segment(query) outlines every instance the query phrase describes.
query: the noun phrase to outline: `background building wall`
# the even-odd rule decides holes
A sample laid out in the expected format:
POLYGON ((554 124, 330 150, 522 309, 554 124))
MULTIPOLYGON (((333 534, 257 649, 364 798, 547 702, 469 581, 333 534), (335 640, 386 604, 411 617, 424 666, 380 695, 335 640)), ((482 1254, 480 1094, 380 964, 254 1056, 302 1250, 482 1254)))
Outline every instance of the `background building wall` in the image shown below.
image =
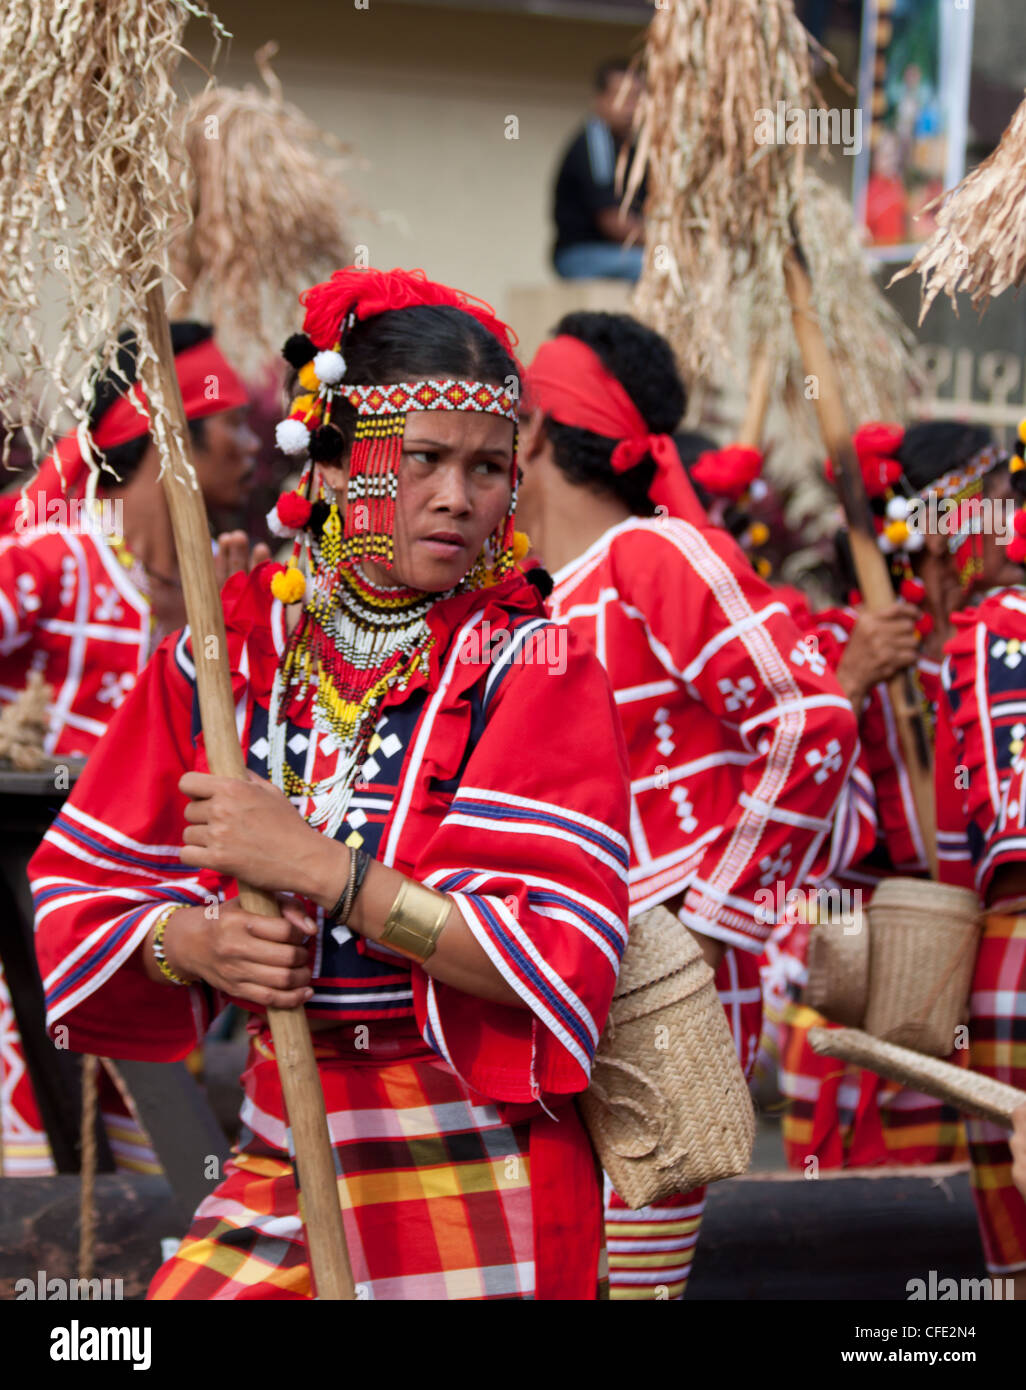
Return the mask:
MULTIPOLYGON (((370 167, 352 174, 353 192, 380 220, 354 219, 353 240, 368 247, 370 263, 378 267, 421 266, 433 277, 484 296, 505 312, 511 288, 555 279, 549 263, 551 183, 562 149, 588 112, 593 71, 602 59, 628 52, 644 30, 631 24, 576 21, 500 11, 492 13, 372 0, 365 11, 346 0, 328 6, 315 0, 220 0, 215 9, 234 37, 227 60, 216 65, 220 81, 231 86, 259 80, 251 56, 269 38, 281 44, 274 65, 288 100, 349 144, 370 167)), ((195 55, 209 59, 210 45, 197 22, 188 32, 195 55)))

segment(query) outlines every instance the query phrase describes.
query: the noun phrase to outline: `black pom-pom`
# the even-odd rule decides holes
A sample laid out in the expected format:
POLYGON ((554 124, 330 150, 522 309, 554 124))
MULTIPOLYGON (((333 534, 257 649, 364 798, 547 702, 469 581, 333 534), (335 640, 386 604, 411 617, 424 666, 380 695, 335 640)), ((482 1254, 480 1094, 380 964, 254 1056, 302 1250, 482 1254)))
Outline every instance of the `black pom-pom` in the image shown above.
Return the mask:
POLYGON ((308 336, 302 332, 289 336, 282 350, 282 355, 288 363, 298 371, 315 356, 317 350, 308 336))
POLYGON ((308 448, 308 456, 313 462, 328 463, 338 460, 342 455, 345 445, 344 437, 335 426, 328 424, 319 427, 312 432, 308 448))
POLYGON ((554 581, 548 571, 542 565, 535 565, 523 572, 525 579, 538 590, 543 600, 547 600, 553 591, 554 581))
POLYGON ((330 512, 330 504, 322 499, 312 502, 311 513, 307 528, 318 538, 322 535, 324 526, 330 512))

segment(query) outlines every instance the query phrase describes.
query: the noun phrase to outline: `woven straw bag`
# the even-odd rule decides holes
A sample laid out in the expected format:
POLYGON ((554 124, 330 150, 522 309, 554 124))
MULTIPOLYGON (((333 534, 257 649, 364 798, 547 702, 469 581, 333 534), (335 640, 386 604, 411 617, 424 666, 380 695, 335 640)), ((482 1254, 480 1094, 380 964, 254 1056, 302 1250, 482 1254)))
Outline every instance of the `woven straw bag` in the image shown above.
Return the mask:
POLYGON ((870 966, 870 936, 868 916, 859 909, 847 921, 824 920, 814 923, 810 930, 807 959, 807 982, 802 993, 802 1002, 833 1022, 856 1027, 862 1024, 868 1001, 870 966))
POLYGON ((880 882, 868 907, 872 945, 870 956, 869 995, 863 1027, 875 1037, 937 1057, 948 1057, 955 1047, 957 1026, 967 1020, 969 995, 981 927, 979 903, 973 891, 918 879, 895 878, 880 882))
POLYGON ((691 933, 667 910, 657 906, 633 920, 608 1022, 598 1047, 589 1090, 581 1097, 581 1110, 601 1162, 620 1197, 634 1210, 658 1199, 745 1172, 750 1162, 755 1129, 753 1107, 712 973, 691 933))

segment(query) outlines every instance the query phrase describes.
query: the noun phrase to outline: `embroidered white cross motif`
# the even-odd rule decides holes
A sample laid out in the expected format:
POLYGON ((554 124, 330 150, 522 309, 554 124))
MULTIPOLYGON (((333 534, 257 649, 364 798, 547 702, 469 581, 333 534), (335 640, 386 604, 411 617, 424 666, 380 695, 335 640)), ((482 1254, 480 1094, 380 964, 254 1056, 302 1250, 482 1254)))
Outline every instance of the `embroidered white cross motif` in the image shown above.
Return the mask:
POLYGON ((135 674, 130 672, 125 672, 118 676, 111 672, 105 672, 101 677, 101 687, 97 694, 98 701, 112 704, 113 709, 119 708, 123 702, 128 692, 135 685, 135 674))
POLYGON ((1015 669, 1023 660, 1022 645, 1019 639, 1013 639, 1007 641, 1003 638, 996 641, 990 649, 990 655, 995 658, 1003 660, 1004 664, 1011 669, 1015 669))
POLYGON ((762 886, 768 886, 772 881, 785 877, 790 870, 792 865, 791 857, 792 847, 788 842, 782 847, 777 856, 766 855, 759 862, 759 866, 763 871, 759 881, 762 886))
POLYGON ((725 697, 724 703, 727 710, 731 712, 735 711, 742 707, 747 708, 751 705, 755 697, 756 683, 751 677, 742 676, 736 684, 728 678, 722 679, 717 682, 717 687, 725 697))
POLYGON ((59 600, 62 606, 68 606, 73 600, 76 587, 76 563, 70 556, 65 556, 62 560, 61 568, 59 600))
POLYGON ((665 757, 675 750, 675 743, 672 737, 673 731, 672 725, 668 722, 669 710, 665 707, 660 707, 655 713, 655 731, 659 738, 657 745, 659 752, 665 757))
POLYGON ((806 753, 806 763, 815 769, 813 780, 819 785, 826 781, 831 774, 839 770, 842 764, 841 746, 837 739, 830 739, 827 744, 825 752, 815 748, 806 753))
POLYGON ((31 613, 37 611, 41 605, 41 601, 36 592, 36 585, 34 577, 27 573, 22 573, 17 578, 16 582, 20 597, 20 605, 23 613, 31 613))
POLYGON ((671 792, 671 798, 675 803, 678 820, 682 829, 687 833, 693 832, 698 827, 698 820, 693 816, 694 807, 691 802, 686 788, 678 784, 671 792))
POLYGON ((796 644, 790 655, 789 659, 798 667, 808 665, 813 674, 818 676, 824 673, 826 666, 826 658, 813 643, 815 639, 806 639, 796 644))
POLYGON ((124 610, 117 593, 112 587, 105 584, 98 584, 95 586, 98 599, 95 612, 95 620, 103 622, 120 620, 124 615, 124 610))

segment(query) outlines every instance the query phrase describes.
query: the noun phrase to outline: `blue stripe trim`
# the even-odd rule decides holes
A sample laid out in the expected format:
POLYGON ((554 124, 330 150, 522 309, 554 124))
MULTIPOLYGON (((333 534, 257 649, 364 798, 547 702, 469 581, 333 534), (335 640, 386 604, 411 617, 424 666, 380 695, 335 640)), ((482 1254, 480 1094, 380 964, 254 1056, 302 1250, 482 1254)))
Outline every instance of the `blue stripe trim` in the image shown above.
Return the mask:
MULTIPOLYGON (((33 895, 32 900, 36 911, 55 897, 63 896, 70 892, 86 892, 99 893, 103 891, 90 884, 76 882, 53 885, 33 895)), ((169 889, 166 896, 167 903, 173 902, 191 906, 203 905, 206 900, 195 895, 169 889)), ((150 906, 154 906, 158 902, 166 901, 163 898, 151 900, 150 906)), ((118 891, 112 888, 110 892, 116 896, 118 891)))
MULTIPOLYGON (((625 944, 622 937, 602 918, 570 897, 548 889, 536 889, 528 886, 528 901, 548 905, 552 904, 564 907, 574 915, 591 924, 616 953, 618 958, 622 960, 625 944)), ((478 871, 461 871, 451 875, 437 885, 437 891, 450 892, 458 891, 461 884, 478 875, 478 871)), ((479 894, 469 894, 477 899, 479 894)))
POLYGON ((528 887, 528 901, 564 907, 574 915, 589 923, 615 951, 618 958, 622 958, 625 946, 622 936, 618 935, 603 918, 577 903, 574 899, 550 890, 538 890, 528 887))
POLYGON ((82 961, 77 965, 72 973, 66 977, 45 996, 48 1009, 55 1004, 100 963, 103 959, 112 954, 131 932, 145 914, 151 911, 156 904, 149 903, 144 906, 131 912, 113 934, 107 937, 82 961))
POLYGON ((79 829, 76 825, 61 814, 54 821, 51 829, 60 829, 76 842, 101 854, 105 857, 128 864, 134 867, 188 874, 194 874, 195 870, 179 861, 150 860, 142 858, 128 851, 111 848, 98 839, 79 829))
POLYGON ((627 870, 629 863, 629 857, 626 851, 600 832, 591 829, 578 823, 550 813, 496 803, 455 799, 449 809, 449 814, 457 812, 492 820, 515 820, 523 822, 538 822, 571 832, 606 850, 627 870))
POLYGON ((583 1023, 566 1002, 554 990, 537 968, 510 936, 506 927, 493 911, 486 898, 471 893, 466 895, 477 907, 486 920, 495 939, 520 972, 527 977, 537 993, 560 1019, 574 1037, 590 1061, 594 1055, 594 1045, 583 1023))

